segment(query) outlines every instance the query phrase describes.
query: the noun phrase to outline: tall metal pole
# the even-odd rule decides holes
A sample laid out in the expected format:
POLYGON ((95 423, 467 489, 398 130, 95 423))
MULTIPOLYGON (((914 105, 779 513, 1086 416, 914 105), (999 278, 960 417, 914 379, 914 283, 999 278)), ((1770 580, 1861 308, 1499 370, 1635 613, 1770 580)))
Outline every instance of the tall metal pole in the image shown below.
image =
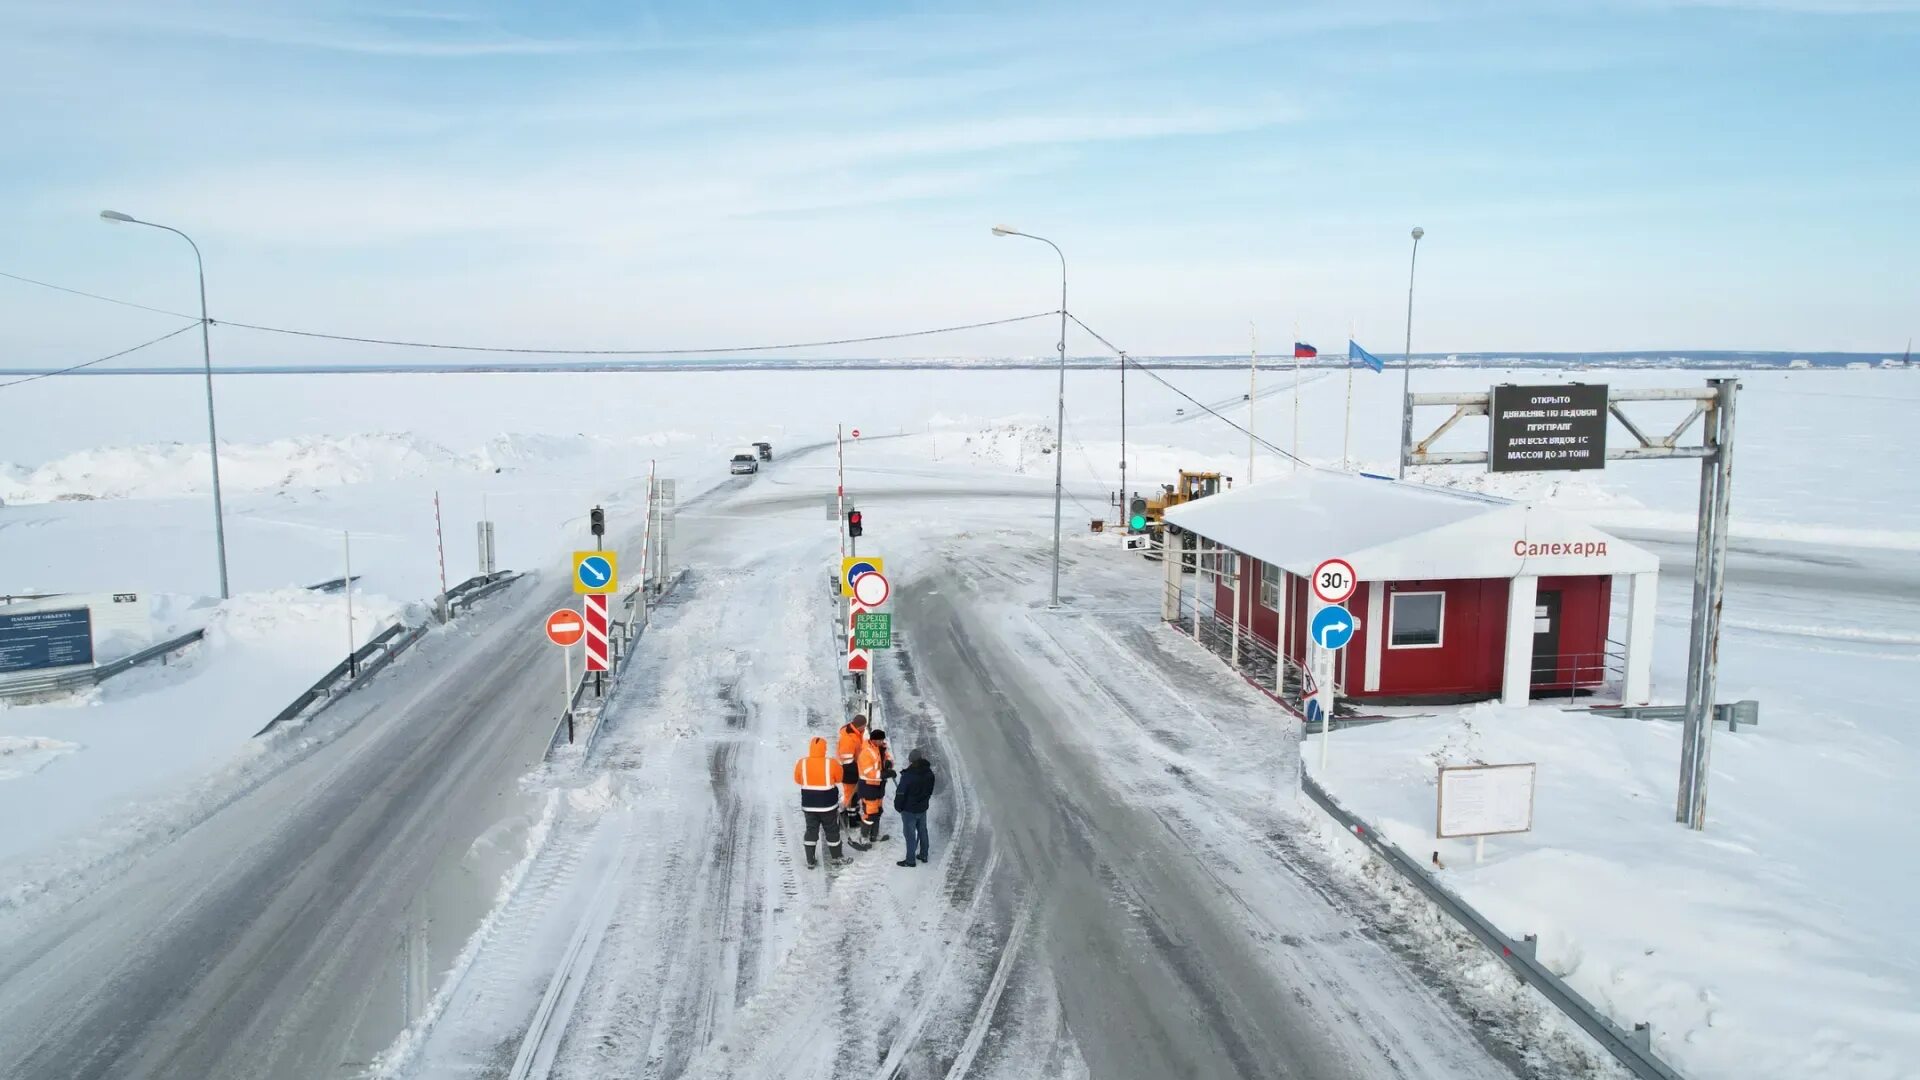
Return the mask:
POLYGON ((1058 344, 1059 370, 1055 455, 1056 473, 1052 557, 1050 609, 1059 608, 1060 553, 1061 547, 1064 445, 1064 399, 1066 368, 1067 295, 1067 273, 1064 255, 1050 240, 1046 242, 1055 249, 1060 258, 1062 273, 1060 335, 1058 344))
POLYGON ((1060 261, 1062 275, 1058 351, 1059 382, 1054 454, 1056 469, 1051 584, 1049 608, 1059 608, 1059 587, 1063 486, 1064 400, 1066 370, 1067 296, 1068 277, 1065 257, 1058 245, 1048 239, 1003 225, 995 225, 991 231, 997 236, 1017 236, 1045 243, 1054 250, 1060 261))
POLYGON ((1254 477, 1255 449, 1254 420, 1255 398, 1257 391, 1257 336, 1254 324, 1250 321, 1250 358, 1247 420, 1248 434, 1248 458, 1247 483, 1252 484, 1254 477))
POLYGON ((1675 818, 1695 830, 1704 830, 1713 714, 1716 693, 1720 618, 1723 604, 1728 542, 1735 400, 1738 383, 1735 379, 1708 380, 1718 393, 1709 421, 1715 444, 1714 456, 1702 460, 1701 522, 1696 544, 1693 605, 1681 778, 1675 818))
POLYGON ((1120 487, 1120 502, 1123 512, 1131 516, 1129 491, 1126 481, 1127 460, 1126 443, 1126 376, 1127 356, 1122 351, 1119 355, 1120 371, 1120 458, 1119 465, 1120 487))
POLYGON ((1293 424, 1292 452, 1291 457, 1294 470, 1298 469, 1300 462, 1300 392, 1301 376, 1299 328, 1297 322, 1293 325, 1294 337, 1294 349, 1293 424))
POLYGON ((187 242, 195 255, 201 314, 200 322, 202 334, 211 477, 215 519, 216 543, 220 595, 223 600, 230 597, 224 530, 223 498, 220 479, 210 346, 210 326, 205 287, 203 258, 197 244, 185 233, 175 228, 134 218, 125 214, 110 210, 101 212, 101 218, 106 221, 144 225, 175 234, 187 242))
POLYGON ((1417 260, 1418 243, 1424 235, 1424 229, 1416 226, 1411 233, 1413 242, 1410 263, 1405 347, 1403 353, 1403 378, 1402 427, 1399 457, 1396 474, 1397 478, 1404 479, 1406 454, 1411 442, 1412 412, 1410 393, 1411 322, 1413 310, 1414 276, 1417 260))

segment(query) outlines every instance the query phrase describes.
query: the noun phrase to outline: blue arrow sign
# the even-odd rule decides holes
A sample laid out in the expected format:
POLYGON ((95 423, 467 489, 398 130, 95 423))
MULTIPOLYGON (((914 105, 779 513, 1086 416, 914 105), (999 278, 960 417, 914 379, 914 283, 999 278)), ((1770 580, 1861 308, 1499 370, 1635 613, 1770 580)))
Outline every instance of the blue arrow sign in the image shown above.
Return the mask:
POLYGON ((606 558, 597 555, 585 558, 579 563, 576 571, 579 581, 588 588, 596 589, 606 586, 614 571, 606 558))
POLYGON ((1314 616, 1311 622, 1312 639, 1323 648, 1336 651, 1344 648, 1352 639, 1357 628, 1357 622, 1345 608, 1337 605, 1320 609, 1314 616))
POLYGON ((877 572, 877 568, 870 562, 861 561, 853 563, 847 567, 846 580, 850 587, 854 580, 865 574, 877 572))

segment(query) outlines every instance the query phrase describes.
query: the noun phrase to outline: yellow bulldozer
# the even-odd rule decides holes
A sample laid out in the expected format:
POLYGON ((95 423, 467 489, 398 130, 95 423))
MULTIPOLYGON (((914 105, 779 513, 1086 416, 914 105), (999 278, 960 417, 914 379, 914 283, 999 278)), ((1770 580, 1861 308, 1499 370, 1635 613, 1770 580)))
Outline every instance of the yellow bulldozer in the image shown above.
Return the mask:
MULTIPOLYGON (((1162 516, 1167 508, 1221 492, 1224 483, 1231 484, 1231 478, 1224 478, 1219 472, 1200 472, 1180 470, 1177 483, 1162 485, 1160 491, 1150 496, 1134 493, 1129 500, 1127 532, 1132 536, 1160 537, 1163 531, 1162 516)), ((1155 539, 1138 546, 1152 558, 1156 558, 1163 545, 1163 539, 1155 539)), ((1137 546, 1130 541, 1129 548, 1137 546)))

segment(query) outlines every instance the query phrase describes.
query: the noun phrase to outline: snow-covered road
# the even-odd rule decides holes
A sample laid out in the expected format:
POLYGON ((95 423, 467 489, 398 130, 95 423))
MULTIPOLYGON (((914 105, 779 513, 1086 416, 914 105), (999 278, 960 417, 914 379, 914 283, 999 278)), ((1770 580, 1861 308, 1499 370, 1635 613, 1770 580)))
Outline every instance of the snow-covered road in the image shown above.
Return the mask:
POLYGON ((561 696, 555 658, 535 628, 544 612, 573 600, 568 587, 550 576, 530 578, 428 640, 381 679, 326 714, 271 767, 176 823, 177 835, 79 870, 0 918, 0 1076, 11 1078, 328 1076, 360 1074, 423 1012, 437 976, 453 967, 474 928, 496 903, 501 879, 519 859, 529 834, 547 826, 550 797, 525 781, 543 759, 561 696))
POLYGON ((1207 666, 1210 660, 1152 623, 1152 570, 1070 550, 1069 582, 1133 611, 1116 618, 1031 611, 1044 579, 1046 485, 966 479, 947 470, 890 467, 860 470, 861 503, 886 531, 868 534, 903 590, 896 603, 903 644, 880 659, 881 718, 898 756, 923 746, 943 778, 932 816, 934 863, 903 870, 897 838, 836 868, 809 871, 800 862, 790 766, 811 734, 830 735, 841 719, 833 602, 824 585, 834 549, 809 485, 771 476, 687 519, 702 537, 675 602, 662 609, 611 704, 593 757, 556 770, 565 795, 545 850, 406 1068, 417 1077, 509 1076, 517 1057, 534 1076, 757 1077, 1466 1077, 1565 1074, 1540 1067, 1570 1059, 1506 1049, 1501 1025, 1472 1022, 1323 881, 1288 818, 1295 737, 1266 702, 1207 666), (1021 523, 955 535, 955 520, 1021 523), (562 979, 553 968, 572 949, 579 953, 562 979))

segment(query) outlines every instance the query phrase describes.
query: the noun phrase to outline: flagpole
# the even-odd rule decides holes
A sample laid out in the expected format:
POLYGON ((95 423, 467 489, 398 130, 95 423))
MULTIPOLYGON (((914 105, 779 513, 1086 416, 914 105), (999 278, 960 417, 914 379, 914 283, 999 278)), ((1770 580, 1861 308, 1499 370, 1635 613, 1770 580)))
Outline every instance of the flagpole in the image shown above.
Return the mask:
POLYGON ((1248 458, 1247 483, 1252 484, 1254 477, 1255 447, 1254 422, 1254 412, 1257 389, 1257 334, 1254 324, 1251 320, 1249 324, 1250 338, 1250 365, 1247 419, 1248 435, 1248 458))
POLYGON ((1346 366, 1346 402, 1343 432, 1343 446, 1342 467, 1344 471, 1350 469, 1350 443, 1352 404, 1353 370, 1352 365, 1352 329, 1351 324, 1346 366))
POLYGON ((1292 456, 1294 469, 1299 468, 1300 434, 1300 358, 1298 325, 1296 320, 1293 327, 1295 344, 1294 351, 1293 422, 1292 456))

